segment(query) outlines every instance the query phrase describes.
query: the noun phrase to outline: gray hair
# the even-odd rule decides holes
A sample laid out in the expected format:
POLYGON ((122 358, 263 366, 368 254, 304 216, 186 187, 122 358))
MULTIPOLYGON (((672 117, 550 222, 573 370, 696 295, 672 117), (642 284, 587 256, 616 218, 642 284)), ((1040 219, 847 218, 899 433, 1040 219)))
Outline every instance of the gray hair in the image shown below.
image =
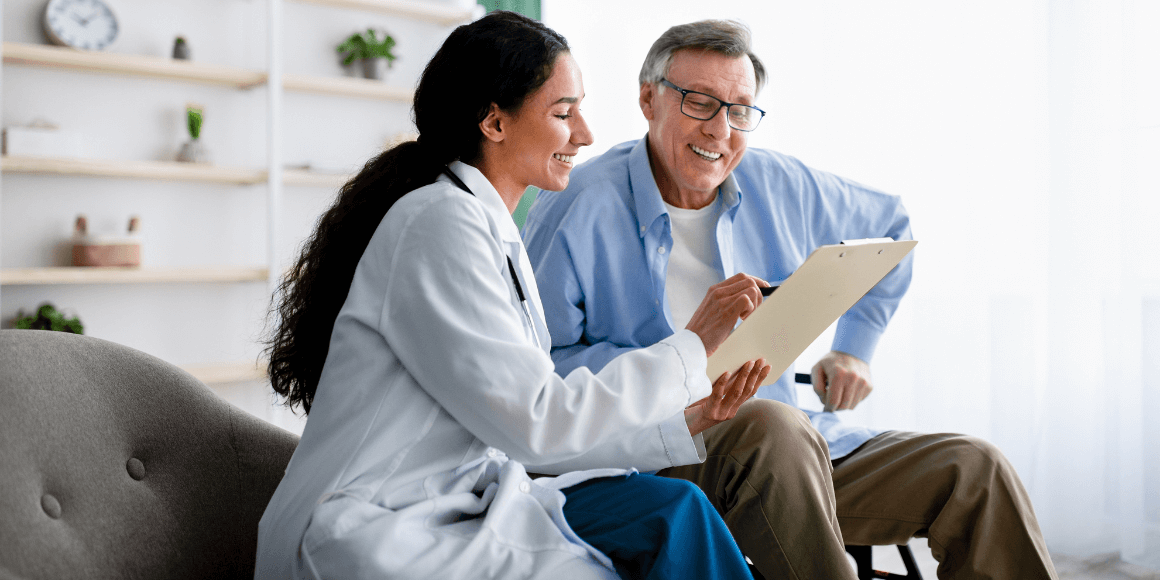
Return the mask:
POLYGON ((729 20, 704 20, 671 27, 655 41, 646 57, 639 76, 640 84, 658 82, 668 74, 674 54, 680 50, 690 48, 710 50, 731 57, 748 56, 753 64, 756 80, 756 88, 759 92, 766 82, 766 72, 761 60, 751 51, 751 33, 747 26, 737 21, 729 20))

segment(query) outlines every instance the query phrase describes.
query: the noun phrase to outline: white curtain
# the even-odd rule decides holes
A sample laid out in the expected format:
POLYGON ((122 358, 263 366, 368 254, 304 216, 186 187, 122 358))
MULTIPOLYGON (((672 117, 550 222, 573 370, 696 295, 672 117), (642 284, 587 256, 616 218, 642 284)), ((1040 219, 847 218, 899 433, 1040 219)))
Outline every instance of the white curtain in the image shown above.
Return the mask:
MULTIPOLYGON (((1160 273, 1160 179, 1160 3, 1149 0, 1073 0, 933 2, 914 0, 731 1, 711 3, 689 0, 630 3, 605 0, 543 0, 544 20, 568 38, 584 74, 587 97, 583 109, 598 139, 582 159, 648 130, 638 108, 636 76, 649 45, 668 26, 703 18, 739 18, 753 29, 756 50, 769 67, 770 81, 757 103, 769 113, 749 143, 797 156, 806 163, 902 196, 911 214, 917 240, 915 280, 871 363, 877 390, 845 420, 886 428, 962 432, 982 436, 998 444, 1021 472, 1052 552, 1080 556, 1116 552, 1128 561, 1160 570, 1160 273)), ((828 347, 827 335, 800 359, 810 365, 828 347)))

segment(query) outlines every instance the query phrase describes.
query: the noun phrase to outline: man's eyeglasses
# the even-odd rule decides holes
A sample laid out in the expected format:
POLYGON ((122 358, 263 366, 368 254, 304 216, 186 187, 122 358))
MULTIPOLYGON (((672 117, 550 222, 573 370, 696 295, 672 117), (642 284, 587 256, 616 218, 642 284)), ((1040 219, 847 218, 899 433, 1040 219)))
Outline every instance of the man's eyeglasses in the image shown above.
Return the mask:
POLYGON ((722 107, 726 108, 727 121, 730 127, 737 130, 746 132, 754 130, 758 125, 765 114, 763 110, 752 106, 735 103, 728 103, 710 95, 681 88, 662 77, 660 83, 679 92, 682 96, 680 109, 683 114, 696 120, 711 120, 722 107))

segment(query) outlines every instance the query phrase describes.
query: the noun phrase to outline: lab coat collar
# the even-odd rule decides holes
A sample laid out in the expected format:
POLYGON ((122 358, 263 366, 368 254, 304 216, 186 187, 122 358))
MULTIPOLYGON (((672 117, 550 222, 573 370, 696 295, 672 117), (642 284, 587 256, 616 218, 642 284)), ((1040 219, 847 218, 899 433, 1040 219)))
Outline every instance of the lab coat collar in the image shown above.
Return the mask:
MULTIPOLYGON (((475 167, 459 161, 454 161, 448 166, 470 189, 476 198, 480 200, 497 225, 502 241, 508 243, 519 242, 521 238, 518 230, 505 203, 489 180, 475 167)), ((440 174, 437 180, 454 185, 446 175, 440 174)))
MULTIPOLYGON (((467 186, 491 216, 491 220, 495 225, 506 254, 511 258, 520 278, 526 297, 532 307, 533 324, 540 346, 546 353, 550 352, 551 340, 547 326, 537 284, 518 229, 499 193, 485 176, 476 167, 455 160, 448 166, 467 186)), ((448 176, 440 174, 436 181, 446 183, 458 189, 448 176)))

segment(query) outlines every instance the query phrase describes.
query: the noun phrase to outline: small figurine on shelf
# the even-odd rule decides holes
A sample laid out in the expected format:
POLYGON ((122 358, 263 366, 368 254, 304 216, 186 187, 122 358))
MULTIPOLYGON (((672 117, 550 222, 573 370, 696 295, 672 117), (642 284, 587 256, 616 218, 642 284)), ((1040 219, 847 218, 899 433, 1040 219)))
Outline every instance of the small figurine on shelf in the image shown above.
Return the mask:
POLYGON ((189 46, 186 40, 183 36, 176 36, 172 54, 172 58, 178 60, 190 60, 191 54, 189 46))
POLYGON ((365 33, 354 33, 335 49, 340 53, 346 54, 342 65, 349 65, 356 61, 360 61, 363 69, 363 76, 368 79, 382 80, 385 76, 387 69, 391 68, 396 57, 392 51, 396 43, 392 36, 384 32, 383 39, 379 40, 378 31, 369 27, 365 33))
POLYGON ((99 236, 88 233, 87 218, 83 214, 77 216, 75 223, 72 255, 74 267, 108 267, 112 266, 129 267, 139 267, 141 262, 141 245, 138 236, 140 221, 139 216, 131 216, 125 236, 99 236))
POLYGON ((84 326, 78 316, 67 318, 50 303, 46 302, 40 305, 35 314, 25 316, 23 310, 19 310, 14 325, 14 329, 29 330, 43 330, 67 332, 77 334, 84 334, 84 326))
POLYGON ((203 123, 203 107, 192 103, 186 105, 186 116, 187 126, 191 140, 182 144, 177 157, 177 161, 195 163, 209 163, 209 155, 207 150, 199 140, 201 128, 203 123))

